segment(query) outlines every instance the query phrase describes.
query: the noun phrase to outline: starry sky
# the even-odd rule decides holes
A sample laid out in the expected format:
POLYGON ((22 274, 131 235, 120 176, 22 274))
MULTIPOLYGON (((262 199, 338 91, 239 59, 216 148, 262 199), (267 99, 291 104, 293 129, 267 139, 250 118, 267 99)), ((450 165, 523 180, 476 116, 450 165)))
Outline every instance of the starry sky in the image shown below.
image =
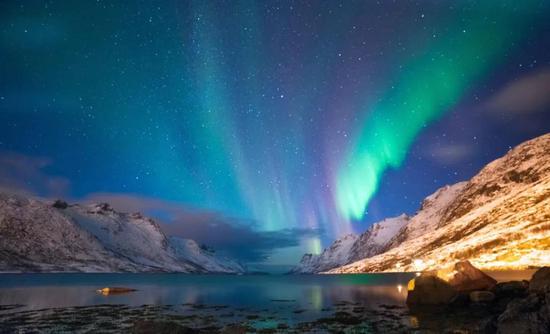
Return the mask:
POLYGON ((335 238, 347 233, 364 231, 370 224, 386 217, 416 212, 423 198, 442 186, 468 179, 487 163, 523 141, 550 132, 550 1, 434 1, 4 1, 0 3, 0 188, 47 198, 61 197, 77 202, 108 201, 121 210, 140 210, 159 219, 168 233, 193 238, 250 263, 261 265, 291 265, 305 252, 317 253, 335 238))

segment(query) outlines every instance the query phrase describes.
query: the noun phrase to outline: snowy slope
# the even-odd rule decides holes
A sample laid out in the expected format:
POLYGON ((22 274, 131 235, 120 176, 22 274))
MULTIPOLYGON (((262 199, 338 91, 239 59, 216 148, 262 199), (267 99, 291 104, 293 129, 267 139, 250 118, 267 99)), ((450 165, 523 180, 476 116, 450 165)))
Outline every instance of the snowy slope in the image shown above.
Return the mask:
POLYGON ((407 223, 409 218, 404 214, 397 217, 385 219, 384 221, 373 224, 368 230, 359 236, 352 234, 347 235, 342 238, 335 241, 331 246, 327 248, 319 255, 305 254, 302 258, 299 265, 292 269, 291 273, 317 273, 335 268, 366 257, 378 254, 388 249, 390 242, 395 236, 407 223))
POLYGON ((206 250, 200 247, 194 240, 175 237, 170 237, 169 240, 171 247, 172 247, 177 258, 199 264, 209 272, 224 273, 241 273, 246 271, 245 267, 236 261, 226 258, 216 256, 214 252, 210 250, 206 250))
MULTIPOLYGON (((454 201, 460 192, 464 189, 466 182, 461 182, 456 184, 444 186, 431 195, 425 198, 419 210, 399 232, 395 234, 389 248, 395 247, 407 240, 413 239, 429 233, 437 228, 443 217, 445 215, 450 203, 454 201)), ((366 259, 367 256, 361 257, 366 259)))
POLYGON ((369 257, 379 254, 391 248, 392 246, 392 242, 398 234, 409 222, 409 217, 403 213, 402 215, 395 217, 386 219, 378 223, 373 224, 367 231, 363 233, 351 249, 351 253, 349 258, 350 262, 369 257))
POLYGON ((216 258, 213 254, 203 255, 203 249, 188 247, 185 252, 180 251, 181 245, 176 241, 174 245, 164 234, 156 222, 138 213, 130 214, 116 212, 107 204, 57 206, 37 200, 9 194, 0 194, 0 271, 46 271, 129 272, 156 271, 197 273, 206 272, 242 272, 244 268, 235 265, 233 261, 216 258))
POLYGON ((357 240, 358 236, 353 234, 349 234, 335 241, 334 241, 332 245, 324 250, 320 255, 309 254, 305 254, 302 258, 299 265, 291 270, 292 273, 315 273, 327 270, 349 263, 349 259, 350 251, 354 244, 357 240))
POLYGON ((550 261, 550 133, 517 146, 503 157, 490 163, 469 181, 439 190, 424 203, 423 208, 399 234, 392 243, 393 248, 384 253, 328 271, 332 273, 342 273, 388 271, 410 271, 441 268, 458 260, 468 259, 476 266, 485 269, 506 269, 548 265, 550 261))

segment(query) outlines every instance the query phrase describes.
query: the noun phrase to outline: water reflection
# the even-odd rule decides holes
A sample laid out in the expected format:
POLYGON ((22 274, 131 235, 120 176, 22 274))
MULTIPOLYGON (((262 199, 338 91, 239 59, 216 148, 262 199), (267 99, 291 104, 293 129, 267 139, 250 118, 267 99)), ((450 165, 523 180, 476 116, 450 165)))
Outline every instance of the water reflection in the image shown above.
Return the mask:
MULTIPOLYGON (((8 274, 0 275, 0 305, 26 305, 16 310, 63 308, 109 304, 134 306, 138 308, 142 305, 161 305, 161 309, 193 317, 197 315, 222 321, 250 321, 258 328, 271 328, 281 322, 290 325, 310 322, 322 318, 334 321, 335 314, 345 314, 344 323, 351 324, 366 320, 379 324, 382 318, 392 328, 397 320, 413 328, 432 328, 436 332, 452 323, 461 321, 437 314, 410 313, 404 308, 407 292, 416 273, 406 274, 324 275, 296 276, 209 276, 174 274, 36 274, 24 275, 8 274), (129 287, 137 290, 127 294, 112 294, 102 287, 129 287), (223 314, 230 314, 226 319, 223 314)), ((530 278, 529 272, 506 274, 499 273, 499 281, 530 278)), ((9 308, 5 308, 0 314, 9 313, 9 308)))
MULTIPOLYGON (((413 274, 322 275, 286 276, 282 275, 264 276, 232 276, 228 275, 210 276, 175 274, 0 274, 0 304, 24 304, 28 309, 39 308, 95 305, 100 304, 124 304, 135 306, 146 304, 164 304, 177 305, 189 303, 195 303, 264 308, 278 304, 273 300, 284 300, 291 301, 295 307, 319 310, 343 301, 368 306, 375 306, 381 304, 395 304, 404 305, 407 293, 406 286, 414 276, 413 274), (129 294, 115 295, 104 295, 96 293, 99 288, 116 286, 133 288, 138 290, 129 294)), ((531 271, 511 272, 489 273, 500 281, 515 279, 530 279, 531 271)))
POLYGON ((403 304, 406 297, 406 290, 397 288, 411 279, 411 274, 343 275, 301 276, 194 276, 174 274, 91 274, 36 274, 34 275, 0 275, 0 304, 23 304, 29 309, 107 304, 126 304, 132 306, 147 304, 177 305, 186 304, 208 304, 258 308, 277 308, 277 300, 290 301, 295 308, 321 310, 338 302, 359 303, 366 306, 375 306, 381 304, 403 304), (128 294, 96 293, 104 286, 119 286, 132 288, 138 290, 128 294))

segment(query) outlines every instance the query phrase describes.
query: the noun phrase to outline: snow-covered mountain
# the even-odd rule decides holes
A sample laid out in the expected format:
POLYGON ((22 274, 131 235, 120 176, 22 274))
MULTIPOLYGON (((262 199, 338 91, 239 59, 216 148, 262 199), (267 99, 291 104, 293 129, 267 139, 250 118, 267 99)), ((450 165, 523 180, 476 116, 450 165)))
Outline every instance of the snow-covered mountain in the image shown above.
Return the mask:
POLYGON ((178 259, 198 264, 209 272, 222 273, 244 273, 246 270, 244 266, 237 261, 227 258, 217 256, 214 251, 202 248, 194 240, 188 239, 184 239, 171 236, 173 237, 169 237, 169 242, 173 249, 178 259))
MULTIPOLYGON (((427 234, 436 229, 451 202, 455 199, 466 184, 466 182, 460 182, 456 184, 445 186, 439 189, 434 193, 424 199, 419 210, 407 223, 406 225, 396 232, 390 243, 390 247, 387 249, 395 247, 407 240, 413 239, 427 234)), ((368 257, 373 256, 378 254, 370 254, 372 255, 362 257, 362 259, 368 257)))
POLYGON ((327 248, 319 255, 311 254, 304 254, 298 266, 292 269, 290 273, 315 273, 327 270, 349 263, 350 251, 354 244, 357 240, 358 236, 353 234, 349 234, 333 242, 331 246, 327 248))
POLYGON ((411 217, 403 215, 374 224, 360 236, 349 235, 337 240, 320 255, 305 254, 298 266, 293 269, 292 273, 317 273, 321 272, 342 273, 388 271, 412 271, 420 269, 433 269, 458 260, 468 259, 478 267, 486 269, 501 269, 548 265, 550 261, 550 133, 517 146, 501 158, 490 163, 469 181, 443 187, 425 199, 417 213, 411 217))
POLYGON ((202 249, 193 241, 173 237, 167 238, 155 221, 138 213, 129 214, 117 212, 107 204, 79 205, 68 205, 62 202, 51 203, 18 195, 0 193, 0 271, 71 271, 94 272, 131 272, 154 271, 196 273, 216 272, 237 273, 245 271, 243 266, 234 261, 217 257, 210 251, 202 249))
POLYGON ((550 261, 550 133, 521 144, 509 151, 505 156, 490 163, 469 181, 442 188, 425 200, 420 210, 396 235, 391 242, 388 251, 330 270, 329 273, 341 273, 430 270, 443 267, 458 260, 469 259, 477 268, 488 269, 498 269, 523 268, 548 265, 550 261))
POLYGON ((406 225, 410 217, 404 214, 397 217, 389 218, 374 224, 366 231, 360 235, 349 234, 337 240, 329 247, 324 250, 320 255, 306 254, 303 256, 298 266, 292 269, 291 273, 317 273, 329 270, 364 258, 382 253, 390 247, 390 243, 402 227, 406 225))

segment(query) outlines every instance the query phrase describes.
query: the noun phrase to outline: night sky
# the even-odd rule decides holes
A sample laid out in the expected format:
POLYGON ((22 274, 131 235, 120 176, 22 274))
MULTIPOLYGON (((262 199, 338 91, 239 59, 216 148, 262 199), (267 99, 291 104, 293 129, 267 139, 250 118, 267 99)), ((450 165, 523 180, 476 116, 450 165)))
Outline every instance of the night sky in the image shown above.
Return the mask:
POLYGON ((255 264, 284 265, 296 263, 304 252, 320 252, 328 243, 344 233, 364 231, 373 222, 405 212, 411 214, 418 209, 422 199, 444 185, 469 179, 483 166, 521 142, 550 131, 550 1, 385 1, 1 1, 0 6, 0 188, 47 198, 61 197, 76 202, 105 200, 122 210, 139 210, 158 218, 168 233, 194 238, 226 253, 255 264))

